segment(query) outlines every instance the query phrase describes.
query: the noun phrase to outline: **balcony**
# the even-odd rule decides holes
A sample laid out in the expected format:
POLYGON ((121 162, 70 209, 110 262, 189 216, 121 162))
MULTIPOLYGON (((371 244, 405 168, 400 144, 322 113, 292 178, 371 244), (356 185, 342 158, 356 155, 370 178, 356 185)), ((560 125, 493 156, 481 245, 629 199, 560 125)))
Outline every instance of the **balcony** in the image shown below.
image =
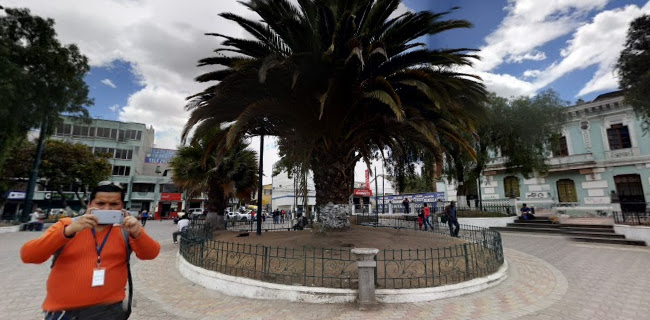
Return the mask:
POLYGON ((155 200, 155 192, 130 192, 129 197, 130 195, 130 200, 155 200))
POLYGON ((640 150, 637 146, 636 148, 629 148, 606 151, 605 152, 605 160, 609 161, 612 160, 626 160, 630 159, 634 157, 640 156, 640 150))
POLYGON ((578 154, 560 157, 556 157, 548 159, 547 163, 549 166, 549 171, 557 171, 568 170, 583 169, 592 167, 596 165, 594 158, 592 153, 585 153, 583 154, 578 154))

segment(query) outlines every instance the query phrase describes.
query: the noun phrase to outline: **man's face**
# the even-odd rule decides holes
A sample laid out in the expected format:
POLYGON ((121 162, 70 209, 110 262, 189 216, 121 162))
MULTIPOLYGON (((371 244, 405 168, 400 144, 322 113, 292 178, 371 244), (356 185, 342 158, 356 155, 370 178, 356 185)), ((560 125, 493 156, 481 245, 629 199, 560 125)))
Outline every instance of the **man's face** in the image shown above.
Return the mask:
POLYGON ((98 192, 94 198, 89 205, 89 207, 93 207, 97 208, 101 210, 121 210, 123 207, 123 203, 121 199, 121 192, 98 192))

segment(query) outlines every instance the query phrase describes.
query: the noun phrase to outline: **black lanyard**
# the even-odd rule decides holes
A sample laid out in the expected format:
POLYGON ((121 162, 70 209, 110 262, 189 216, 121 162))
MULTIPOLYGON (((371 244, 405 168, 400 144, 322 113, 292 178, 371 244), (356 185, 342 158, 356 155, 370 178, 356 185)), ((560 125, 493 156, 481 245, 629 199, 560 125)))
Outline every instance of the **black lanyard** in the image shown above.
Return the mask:
POLYGON ((108 239, 113 226, 111 225, 108 232, 105 237, 101 245, 101 247, 97 242, 97 240, 95 228, 91 229, 96 247, 97 257, 97 264, 98 268, 101 262, 101 253, 108 239))

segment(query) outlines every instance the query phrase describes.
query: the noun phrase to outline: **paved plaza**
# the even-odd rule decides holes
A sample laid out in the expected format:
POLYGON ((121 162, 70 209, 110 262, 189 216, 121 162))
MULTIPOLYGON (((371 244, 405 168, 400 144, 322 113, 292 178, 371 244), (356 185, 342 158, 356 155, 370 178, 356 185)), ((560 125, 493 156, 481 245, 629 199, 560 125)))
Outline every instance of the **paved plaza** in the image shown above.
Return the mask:
MULTIPOLYGON (((133 271, 135 287, 135 307, 131 319, 401 319, 494 319, 567 319, 611 320, 618 319, 650 319, 650 304, 647 296, 650 291, 650 250, 646 247, 628 247, 574 243, 557 236, 545 236, 525 234, 502 234, 506 258, 510 266, 509 277, 498 286, 470 295, 423 303, 384 304, 378 311, 361 312, 352 304, 321 305, 278 301, 245 299, 226 296, 191 283, 180 275, 176 266, 177 245, 172 243, 171 234, 177 227, 169 221, 153 221, 147 224, 147 231, 162 244, 161 255, 155 260, 142 262, 133 256, 133 271)), ((4 300, 0 307, 0 319, 39 319, 50 262, 39 265, 22 265, 19 256, 19 249, 24 242, 41 234, 40 232, 21 232, 17 233, 0 234, 0 270, 4 276, 0 280, 0 294, 4 300)))

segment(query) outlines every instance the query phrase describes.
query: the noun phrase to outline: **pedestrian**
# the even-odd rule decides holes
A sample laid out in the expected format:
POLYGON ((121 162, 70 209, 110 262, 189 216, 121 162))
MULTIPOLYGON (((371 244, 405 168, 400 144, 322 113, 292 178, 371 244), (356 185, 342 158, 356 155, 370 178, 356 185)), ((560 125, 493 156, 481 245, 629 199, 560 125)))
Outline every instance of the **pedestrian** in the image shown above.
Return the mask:
POLYGON ((522 208, 520 208, 521 215, 520 219, 527 220, 531 220, 535 219, 534 213, 533 215, 531 209, 529 206, 528 208, 526 203, 522 203, 522 208))
POLYGON ((454 237, 458 237, 460 227, 457 218, 457 214, 455 205, 455 201, 451 201, 450 205, 445 208, 445 213, 444 213, 447 219, 447 222, 449 226, 451 236, 454 237))
POLYGON ((281 210, 280 215, 280 223, 284 224, 285 220, 286 212, 283 208, 283 210, 281 210))
POLYGON ((424 211, 422 208, 419 212, 418 210, 418 221, 419 229, 422 230, 423 223, 424 219, 424 211))
POLYGON ((402 203, 404 207, 405 214, 409 214, 410 213, 409 202, 409 201, 407 197, 405 197, 402 203))
POLYGON ((42 209, 38 208, 35 211, 30 214, 30 220, 28 224, 27 225, 27 229, 30 231, 41 231, 43 226, 43 220, 42 209))
POLYGON ((124 190, 118 186, 110 184, 96 187, 91 191, 89 207, 86 214, 75 219, 63 218, 53 225, 40 237, 24 244, 20 251, 22 262, 39 264, 44 262, 54 255, 51 269, 46 286, 46 297, 42 306, 45 320, 58 319, 126 319, 130 316, 131 298, 125 311, 122 306, 122 302, 125 298, 125 286, 130 274, 128 262, 131 248, 140 260, 152 260, 159 254, 160 245, 148 235, 136 219, 123 209, 124 201, 124 190), (124 215, 123 223, 119 225, 98 224, 99 220, 92 212, 96 210, 121 210, 124 215))
POLYGON ((431 219, 430 213, 430 209, 427 204, 428 203, 424 203, 423 211, 424 213, 424 230, 427 231, 427 225, 433 232, 433 225, 431 224, 430 217, 431 219))
POLYGON ((183 215, 178 222, 178 231, 177 231, 172 234, 173 238, 173 243, 176 244, 177 242, 177 236, 183 232, 189 226, 190 222, 189 218, 187 215, 183 215))
POLYGON ((148 209, 143 209, 140 215, 140 218, 142 226, 145 227, 146 224, 148 219, 149 219, 149 214, 147 210, 148 209))

